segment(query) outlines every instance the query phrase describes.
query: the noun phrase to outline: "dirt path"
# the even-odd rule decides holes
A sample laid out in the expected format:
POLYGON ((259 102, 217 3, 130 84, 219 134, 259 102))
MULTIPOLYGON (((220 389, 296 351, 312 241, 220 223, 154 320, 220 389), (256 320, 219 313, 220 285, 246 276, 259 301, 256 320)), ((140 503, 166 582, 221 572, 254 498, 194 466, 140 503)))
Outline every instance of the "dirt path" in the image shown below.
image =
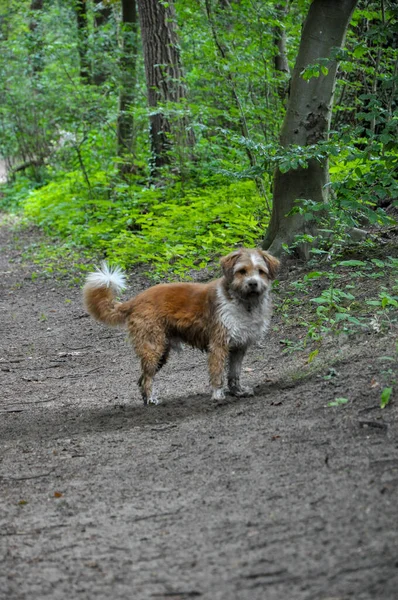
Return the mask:
POLYGON ((159 378, 160 406, 143 408, 136 388, 138 366, 126 343, 124 333, 95 324, 83 313, 79 289, 68 282, 31 275, 37 268, 21 260, 21 250, 33 234, 10 233, 5 227, 0 229, 1 334, 0 339, 0 599, 117 599, 289 600, 392 600, 398 598, 398 408, 396 402, 383 411, 378 408, 379 391, 371 385, 381 369, 377 357, 392 351, 393 337, 351 341, 349 349, 336 348, 335 376, 325 363, 314 376, 299 379, 297 359, 280 354, 281 329, 253 351, 246 361, 245 379, 259 386, 256 398, 215 403, 209 400, 205 357, 191 350, 174 357, 159 378), (337 408, 325 407, 337 396, 350 397, 350 404, 337 408))

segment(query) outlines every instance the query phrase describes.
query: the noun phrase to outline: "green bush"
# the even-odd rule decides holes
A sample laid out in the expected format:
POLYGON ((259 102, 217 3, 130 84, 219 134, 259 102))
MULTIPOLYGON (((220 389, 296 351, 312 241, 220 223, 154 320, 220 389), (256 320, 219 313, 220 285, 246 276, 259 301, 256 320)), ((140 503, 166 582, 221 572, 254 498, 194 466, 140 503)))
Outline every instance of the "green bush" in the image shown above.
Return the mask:
POLYGON ((264 198, 260 197, 253 182, 241 181, 216 187, 184 189, 177 185, 166 190, 144 188, 120 182, 112 183, 105 172, 99 171, 90 175, 90 189, 79 172, 64 174, 56 180, 31 193, 24 204, 24 213, 49 233, 63 238, 69 246, 80 246, 102 254, 110 260, 124 267, 139 263, 152 265, 155 273, 173 272, 182 275, 192 268, 203 268, 210 258, 239 244, 254 246, 262 234, 268 219, 264 198))

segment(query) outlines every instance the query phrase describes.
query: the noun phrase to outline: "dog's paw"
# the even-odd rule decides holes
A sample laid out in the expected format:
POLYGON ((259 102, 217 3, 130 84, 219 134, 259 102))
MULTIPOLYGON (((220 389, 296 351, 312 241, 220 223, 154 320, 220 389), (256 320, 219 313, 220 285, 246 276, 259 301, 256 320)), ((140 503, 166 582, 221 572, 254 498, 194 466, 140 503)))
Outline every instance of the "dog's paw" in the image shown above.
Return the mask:
POLYGON ((250 387, 236 386, 231 386, 228 391, 230 395, 237 397, 251 397, 255 396, 254 389, 250 387))
POLYGON ((156 405, 160 404, 160 402, 158 398, 156 397, 152 397, 148 399, 148 404, 156 405))
POLYGON ((160 401, 158 395, 154 392, 152 392, 150 396, 148 398, 148 404, 156 405, 160 404, 160 401))
POLYGON ((213 391, 212 396, 212 400, 224 400, 226 396, 223 388, 214 388, 213 391))

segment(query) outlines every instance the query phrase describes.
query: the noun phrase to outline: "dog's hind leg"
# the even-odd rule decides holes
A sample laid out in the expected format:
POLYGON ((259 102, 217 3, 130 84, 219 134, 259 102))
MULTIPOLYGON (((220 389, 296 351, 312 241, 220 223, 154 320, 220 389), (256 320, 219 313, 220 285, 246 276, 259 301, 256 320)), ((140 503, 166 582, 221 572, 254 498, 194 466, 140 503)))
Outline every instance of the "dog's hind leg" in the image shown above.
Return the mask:
POLYGON ((153 381, 156 374, 165 364, 167 361, 170 350, 169 345, 161 344, 160 344, 158 339, 156 344, 147 341, 139 351, 136 347, 137 354, 141 357, 141 368, 142 372, 138 381, 144 404, 145 406, 149 403, 158 404, 158 400, 154 394, 153 389, 153 381))
POLYGON ((155 374, 142 360, 142 372, 139 378, 138 383, 140 388, 143 401, 144 405, 147 405, 149 403, 157 404, 158 401, 153 394, 153 379, 155 374))

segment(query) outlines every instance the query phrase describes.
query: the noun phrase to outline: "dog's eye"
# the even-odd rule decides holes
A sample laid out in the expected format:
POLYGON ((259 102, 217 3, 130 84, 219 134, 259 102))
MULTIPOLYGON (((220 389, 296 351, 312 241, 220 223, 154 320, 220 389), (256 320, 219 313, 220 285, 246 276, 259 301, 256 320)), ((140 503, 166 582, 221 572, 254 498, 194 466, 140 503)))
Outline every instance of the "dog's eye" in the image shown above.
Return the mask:
POLYGON ((238 270, 238 274, 242 275, 246 275, 247 274, 247 270, 244 268, 242 268, 238 270))
POLYGON ((268 275, 266 271, 261 269, 259 269, 259 272, 260 276, 265 277, 269 276, 268 275))

